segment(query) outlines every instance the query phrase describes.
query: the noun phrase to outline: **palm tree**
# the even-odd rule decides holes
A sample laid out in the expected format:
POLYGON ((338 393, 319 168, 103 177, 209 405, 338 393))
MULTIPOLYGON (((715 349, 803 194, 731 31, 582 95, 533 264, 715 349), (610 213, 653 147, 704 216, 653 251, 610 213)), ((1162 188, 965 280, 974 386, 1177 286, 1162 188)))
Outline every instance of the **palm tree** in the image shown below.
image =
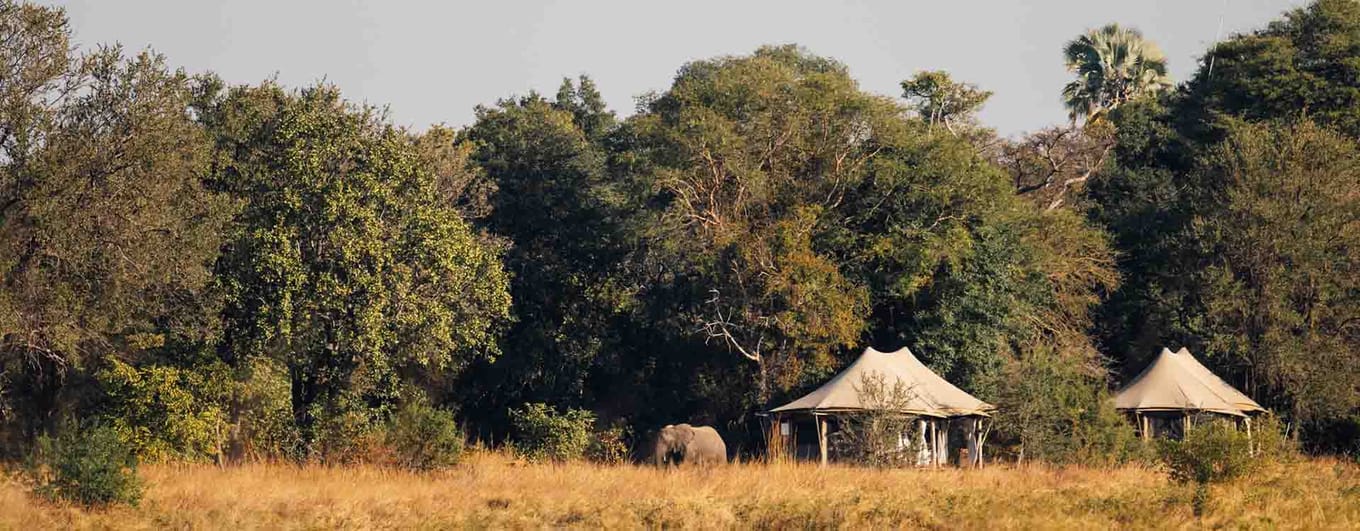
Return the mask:
POLYGON ((1066 67, 1077 75, 1077 79, 1066 85, 1063 90, 1063 97, 1074 124, 1079 116, 1088 123, 1100 119, 1109 111, 1130 100, 1146 94, 1154 94, 1169 88, 1172 84, 1166 72, 1166 57, 1155 43, 1145 39, 1139 30, 1110 24, 1095 30, 1091 30, 1066 44, 1064 51, 1066 67))

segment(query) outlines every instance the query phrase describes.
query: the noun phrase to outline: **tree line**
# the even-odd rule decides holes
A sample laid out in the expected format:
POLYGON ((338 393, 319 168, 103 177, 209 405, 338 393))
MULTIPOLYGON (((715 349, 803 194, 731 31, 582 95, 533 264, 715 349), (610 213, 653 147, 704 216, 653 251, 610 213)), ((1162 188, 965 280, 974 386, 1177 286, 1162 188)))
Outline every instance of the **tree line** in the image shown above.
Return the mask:
POLYGON ((1135 375, 1161 346, 1187 346, 1219 374, 1280 415, 1312 452, 1360 453, 1360 3, 1321 0, 1209 47, 1193 77, 1175 85, 1155 44, 1134 29, 1112 25, 1085 32, 1059 51, 1074 79, 1055 93, 1070 109, 1066 124, 1004 139, 975 117, 991 93, 936 70, 903 81, 901 99, 865 92, 842 63, 790 44, 686 63, 666 90, 643 95, 627 119, 608 109, 590 77, 566 79, 554 96, 531 92, 477 107, 474 124, 420 131, 394 126, 380 109, 347 101, 334 86, 229 85, 210 73, 190 75, 151 50, 133 54, 113 45, 78 52, 62 9, 0 1, 0 450, 11 459, 25 454, 38 437, 94 423, 110 426, 145 459, 352 459, 410 403, 451 411, 469 436, 493 444, 515 436, 511 410, 583 411, 634 440, 658 425, 682 421, 717 425, 744 452, 759 452, 759 412, 821 384, 868 344, 885 351, 907 345, 939 374, 999 408, 993 442, 1001 454, 1064 461, 1117 458, 1133 435, 1108 400, 1112 388, 1135 375))

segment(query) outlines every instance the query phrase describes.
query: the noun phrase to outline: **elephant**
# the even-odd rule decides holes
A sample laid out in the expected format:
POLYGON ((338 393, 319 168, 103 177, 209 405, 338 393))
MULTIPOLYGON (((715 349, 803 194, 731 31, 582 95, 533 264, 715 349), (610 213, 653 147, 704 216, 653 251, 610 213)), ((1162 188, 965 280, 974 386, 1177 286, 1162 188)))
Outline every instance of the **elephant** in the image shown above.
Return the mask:
POLYGON ((726 445, 716 430, 708 426, 692 426, 688 424, 666 425, 657 434, 652 458, 657 466, 688 463, 699 464, 725 464, 727 460, 726 445))

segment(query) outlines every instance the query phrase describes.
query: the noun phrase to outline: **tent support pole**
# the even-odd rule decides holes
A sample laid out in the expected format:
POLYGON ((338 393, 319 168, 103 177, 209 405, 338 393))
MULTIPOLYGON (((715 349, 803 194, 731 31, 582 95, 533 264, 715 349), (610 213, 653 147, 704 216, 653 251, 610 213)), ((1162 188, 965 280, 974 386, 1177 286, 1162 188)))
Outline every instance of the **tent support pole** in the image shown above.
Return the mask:
POLYGON ((940 452, 939 451, 938 465, 942 467, 947 465, 948 461, 948 456, 947 433, 948 428, 947 419, 942 419, 938 421, 940 429, 937 430, 937 436, 940 452))
POLYGON ((828 461, 827 436, 827 425, 824 416, 814 415, 814 420, 817 426, 820 461, 820 466, 826 466, 828 461))
POLYGON ((978 468, 984 468, 984 451, 986 434, 987 434, 984 420, 980 418, 978 420, 978 431, 977 435, 978 441, 978 446, 977 464, 978 468))
POLYGON ((933 463, 936 468, 940 467, 942 461, 941 457, 940 438, 940 428, 941 421, 937 419, 934 421, 933 438, 934 447, 933 458, 933 463))
POLYGON ((978 418, 978 468, 982 468, 982 437, 986 437, 986 432, 983 432, 982 427, 985 422, 982 418, 978 418))
POLYGON ((1254 456, 1255 454, 1254 442, 1252 436, 1251 418, 1247 416, 1244 420, 1244 423, 1249 444, 1249 455, 1254 456))
MULTIPOLYGON (((975 417, 968 417, 968 429, 966 432, 966 441, 968 456, 967 466, 972 467, 976 465, 977 441, 977 435, 979 431, 978 426, 978 419, 975 417)), ((961 466, 966 464, 961 462, 961 466)))

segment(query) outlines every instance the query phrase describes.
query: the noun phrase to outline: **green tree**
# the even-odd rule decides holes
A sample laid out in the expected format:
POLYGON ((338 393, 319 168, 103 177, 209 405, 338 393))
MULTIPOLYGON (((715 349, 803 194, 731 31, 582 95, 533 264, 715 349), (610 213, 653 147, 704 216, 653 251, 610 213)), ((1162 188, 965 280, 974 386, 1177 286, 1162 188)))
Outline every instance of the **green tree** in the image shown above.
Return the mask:
POLYGON ((1079 118, 1089 123, 1100 120, 1109 111, 1127 102, 1144 95, 1153 95, 1170 88, 1171 83, 1167 73, 1165 55, 1153 42, 1145 39, 1139 30, 1110 24, 1097 29, 1091 30, 1067 43, 1063 50, 1066 67, 1078 77, 1063 88, 1063 98, 1074 124, 1079 118))
POLYGON ((134 451, 140 461, 156 462, 177 459, 192 461, 220 458, 224 426, 221 407, 211 401, 209 379, 222 374, 204 370, 180 369, 172 366, 154 365, 138 368, 110 357, 94 376, 105 396, 99 409, 105 425, 115 431, 126 445, 134 451))
POLYGON ((1306 7, 1295 9, 1258 31, 1235 36, 1212 47, 1207 53, 1202 67, 1187 87, 1189 98, 1183 110, 1210 123, 1214 114, 1226 114, 1250 120, 1293 119, 1304 117, 1352 136, 1360 135, 1360 65, 1360 4, 1352 0, 1317 0, 1306 7))
POLYGON ((496 187, 489 215, 480 221, 485 229, 508 244, 503 260, 512 276, 510 285, 515 321, 502 340, 504 354, 493 363, 479 366, 467 374, 465 390, 476 406, 467 408, 476 419, 502 425, 506 408, 528 401, 578 407, 591 399, 588 379, 619 346, 615 322, 631 295, 616 275, 626 251, 620 244, 618 198, 607 169, 607 153, 596 135, 605 135, 613 119, 602 107, 592 85, 584 77, 579 90, 564 82, 564 92, 555 104, 535 95, 478 108, 476 123, 461 134, 462 141, 472 146, 471 159, 496 187))
POLYGON ((871 136, 902 130, 898 108, 889 100, 860 92, 842 65, 792 47, 762 48, 753 55, 690 63, 683 68, 669 91, 653 99, 631 123, 650 164, 641 178, 658 197, 653 203, 657 224, 649 229, 650 261, 677 286, 668 303, 680 336, 702 333, 714 343, 757 366, 757 401, 766 402, 774 391, 799 383, 808 375, 826 374, 833 366, 837 349, 855 343, 863 329, 867 307, 864 291, 842 275, 835 260, 814 247, 819 226, 849 188, 864 177, 864 168, 877 152, 871 136))
POLYGON ((1070 211, 1041 212, 1017 198, 1004 173, 970 140, 930 133, 925 117, 910 117, 893 102, 860 92, 841 65, 789 46, 686 65, 670 90, 650 100, 646 112, 632 118, 625 128, 639 136, 637 180, 653 192, 646 214, 644 270, 652 273, 642 294, 657 323, 672 330, 671 338, 709 338, 707 347, 691 349, 742 361, 747 367, 726 367, 727 374, 707 373, 692 386, 698 392, 717 387, 743 399, 731 408, 755 408, 786 392, 820 382, 839 366, 849 347, 867 343, 882 346, 912 345, 936 371, 989 398, 995 395, 999 372, 1007 360, 1044 345, 1060 344, 1064 360, 1089 376, 1076 382, 1089 394, 1103 383, 1103 369, 1086 335, 1097 294, 1117 283, 1106 236, 1070 211))
POLYGON ((1205 262, 1197 277, 1204 312, 1191 327, 1221 368, 1226 369, 1253 395, 1270 397, 1276 407, 1286 408, 1295 422, 1314 424, 1325 419, 1346 418, 1360 411, 1360 339, 1350 329, 1360 322, 1360 184, 1360 151, 1353 140, 1306 122, 1296 125, 1231 125, 1226 139, 1207 153, 1195 180, 1204 195, 1218 198, 1203 207, 1191 229, 1205 262))
POLYGON ((480 355, 494 355, 496 332, 508 314, 507 278, 494 251, 475 235, 453 206, 441 201, 436 176, 408 135, 384 122, 374 109, 346 104, 335 89, 323 85, 292 93, 275 86, 239 87, 214 94, 210 82, 201 101, 200 118, 217 139, 218 158, 210 182, 244 203, 217 267, 226 299, 224 353, 233 364, 252 356, 270 356, 285 362, 290 376, 293 417, 300 433, 299 456, 308 457, 320 454, 322 433, 346 424, 349 430, 375 425, 396 401, 402 375, 422 371, 459 369, 480 355))
POLYGON ((569 78, 563 80, 553 102, 553 107, 572 113, 573 121, 590 140, 598 141, 611 132, 617 123, 614 113, 608 110, 598 89, 590 77, 581 75, 574 84, 569 78))
POLYGON ((17 402, 3 416, 18 438, 29 441, 39 431, 52 431, 58 418, 89 401, 89 387, 67 388, 72 374, 88 374, 94 362, 113 352, 128 357, 174 354, 189 345, 209 341, 214 332, 215 305, 206 290, 211 278, 209 266, 221 242, 220 232, 231 211, 222 197, 205 189, 199 181, 207 168, 208 140, 188 116, 191 94, 185 74, 167 69, 161 57, 148 52, 126 58, 117 47, 104 47, 80 56, 70 51, 66 16, 59 10, 0 2, 0 25, 7 35, 0 47, 7 71, 0 82, 0 273, 0 368, 7 376, 1 396, 17 402))
POLYGON ((953 134, 957 135, 977 126, 975 114, 992 94, 969 83, 954 82, 946 71, 920 71, 910 79, 901 82, 903 96, 914 109, 918 115, 933 126, 943 126, 953 134))
POLYGON ((1292 12, 1261 31, 1240 35, 1215 46, 1186 90, 1152 101, 1126 105, 1110 116, 1119 125, 1110 178, 1098 180, 1091 190, 1093 217, 1106 225, 1114 235, 1126 281, 1101 311, 1102 343, 1109 345, 1126 376, 1136 373, 1161 344, 1184 344, 1205 354, 1210 367, 1269 407, 1280 409, 1301 432, 1308 447, 1318 450, 1353 448, 1357 431, 1349 340, 1332 319, 1345 313, 1344 293, 1350 228, 1335 225, 1350 208, 1346 194, 1354 192, 1349 150, 1321 125, 1353 137, 1355 105, 1346 104, 1355 87, 1346 73, 1360 53, 1354 44, 1360 15, 1353 2, 1323 1, 1292 12), (1296 124, 1300 116, 1315 117, 1319 126, 1296 124))

